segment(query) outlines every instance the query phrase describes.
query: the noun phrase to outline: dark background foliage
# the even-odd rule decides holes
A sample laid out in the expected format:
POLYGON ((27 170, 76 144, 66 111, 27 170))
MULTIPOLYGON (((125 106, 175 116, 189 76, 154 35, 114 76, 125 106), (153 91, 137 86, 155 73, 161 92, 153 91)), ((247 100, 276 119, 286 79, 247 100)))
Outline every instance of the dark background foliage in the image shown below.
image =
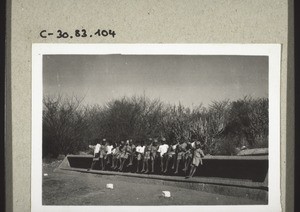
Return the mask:
POLYGON ((43 102, 43 157, 56 157, 60 154, 77 154, 81 151, 87 151, 88 145, 93 144, 105 138, 109 141, 114 142, 119 142, 122 140, 131 139, 135 142, 144 141, 149 138, 158 138, 165 137, 169 144, 183 140, 197 139, 204 142, 205 150, 206 154, 219 155, 234 155, 238 149, 244 146, 252 148, 268 147, 268 99, 264 98, 255 98, 247 97, 234 101, 225 100, 212 102, 207 108, 201 105, 193 108, 186 107, 181 104, 177 105, 166 104, 162 101, 158 99, 153 100, 143 96, 124 97, 120 99, 113 100, 102 106, 97 105, 89 106, 84 106, 81 99, 74 97, 68 97, 59 96, 55 97, 44 97, 43 102))

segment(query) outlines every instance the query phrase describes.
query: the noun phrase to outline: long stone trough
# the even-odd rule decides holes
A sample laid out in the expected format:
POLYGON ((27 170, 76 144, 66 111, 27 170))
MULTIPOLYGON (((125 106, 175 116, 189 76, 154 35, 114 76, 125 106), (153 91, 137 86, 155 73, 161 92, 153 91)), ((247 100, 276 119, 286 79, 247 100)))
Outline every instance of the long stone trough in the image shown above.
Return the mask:
MULTIPOLYGON (((246 197, 251 199, 260 200, 265 204, 267 204, 268 198, 268 155, 242 156, 205 156, 203 159, 203 165, 199 166, 193 178, 185 179, 183 171, 175 176, 171 171, 164 175, 163 175, 157 171, 152 174, 146 174, 134 173, 136 168, 135 163, 132 168, 128 168, 123 172, 118 172, 111 170, 101 171, 99 168, 94 170, 88 170, 90 167, 93 159, 93 155, 67 155, 58 168, 59 170, 63 170, 84 172, 105 175, 120 175, 126 177, 135 177, 160 180, 165 182, 165 184, 174 182, 177 186, 188 187, 192 189, 200 190, 209 192, 235 196, 246 197)), ((156 164, 159 170, 159 160, 156 164)), ((180 170, 183 168, 181 163, 180 170)))

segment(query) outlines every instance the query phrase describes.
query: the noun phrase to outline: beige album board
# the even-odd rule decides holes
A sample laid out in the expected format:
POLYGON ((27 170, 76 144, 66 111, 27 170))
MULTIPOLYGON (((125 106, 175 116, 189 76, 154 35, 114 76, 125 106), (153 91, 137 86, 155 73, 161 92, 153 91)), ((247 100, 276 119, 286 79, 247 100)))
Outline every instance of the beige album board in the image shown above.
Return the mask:
POLYGON ((238 1, 234 0, 166 1, 123 1, 67 0, 59 1, 29 0, 17 1, 11 0, 8 4, 8 16, 6 88, 7 111, 6 146, 6 210, 15 212, 128 210, 133 211, 145 210, 172 211, 292 211, 293 207, 293 113, 293 44, 291 16, 292 7, 291 2, 282 0, 266 0, 238 1))

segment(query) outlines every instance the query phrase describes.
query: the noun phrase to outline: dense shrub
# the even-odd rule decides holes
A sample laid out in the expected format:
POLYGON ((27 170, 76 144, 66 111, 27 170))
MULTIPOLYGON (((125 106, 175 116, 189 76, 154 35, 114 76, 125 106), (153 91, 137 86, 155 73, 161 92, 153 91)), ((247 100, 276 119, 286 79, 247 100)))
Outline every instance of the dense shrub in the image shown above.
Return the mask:
POLYGON ((250 148, 259 147, 268 147, 268 99, 262 98, 253 99, 248 97, 234 101, 225 100, 225 101, 214 102, 206 108, 201 105, 193 108, 185 107, 181 104, 177 105, 166 104, 160 100, 156 99, 152 100, 143 96, 125 97, 110 101, 104 105, 84 106, 81 101, 74 97, 70 98, 64 98, 60 96, 55 98, 45 97, 43 103, 44 103, 43 114, 43 156, 75 153, 86 150, 89 144, 93 144, 103 138, 117 142, 131 138, 134 141, 144 141, 148 138, 156 138, 165 137, 169 143, 181 140, 189 140, 193 138, 199 139, 205 143, 205 152, 211 154, 218 154, 229 155, 234 154, 236 149, 244 145, 250 148))

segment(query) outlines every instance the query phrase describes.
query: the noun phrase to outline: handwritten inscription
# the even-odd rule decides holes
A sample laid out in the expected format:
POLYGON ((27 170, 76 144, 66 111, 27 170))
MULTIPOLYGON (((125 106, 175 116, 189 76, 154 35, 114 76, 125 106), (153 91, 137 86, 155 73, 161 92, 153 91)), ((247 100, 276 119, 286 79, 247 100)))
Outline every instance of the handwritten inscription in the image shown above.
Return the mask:
POLYGON ((114 38, 116 35, 115 31, 110 29, 107 30, 99 29, 92 31, 89 32, 85 29, 75 29, 74 31, 70 32, 59 29, 55 32, 51 31, 43 30, 40 31, 39 36, 44 39, 51 38, 49 37, 54 37, 58 39, 70 39, 75 38, 102 37, 110 37, 114 38))

